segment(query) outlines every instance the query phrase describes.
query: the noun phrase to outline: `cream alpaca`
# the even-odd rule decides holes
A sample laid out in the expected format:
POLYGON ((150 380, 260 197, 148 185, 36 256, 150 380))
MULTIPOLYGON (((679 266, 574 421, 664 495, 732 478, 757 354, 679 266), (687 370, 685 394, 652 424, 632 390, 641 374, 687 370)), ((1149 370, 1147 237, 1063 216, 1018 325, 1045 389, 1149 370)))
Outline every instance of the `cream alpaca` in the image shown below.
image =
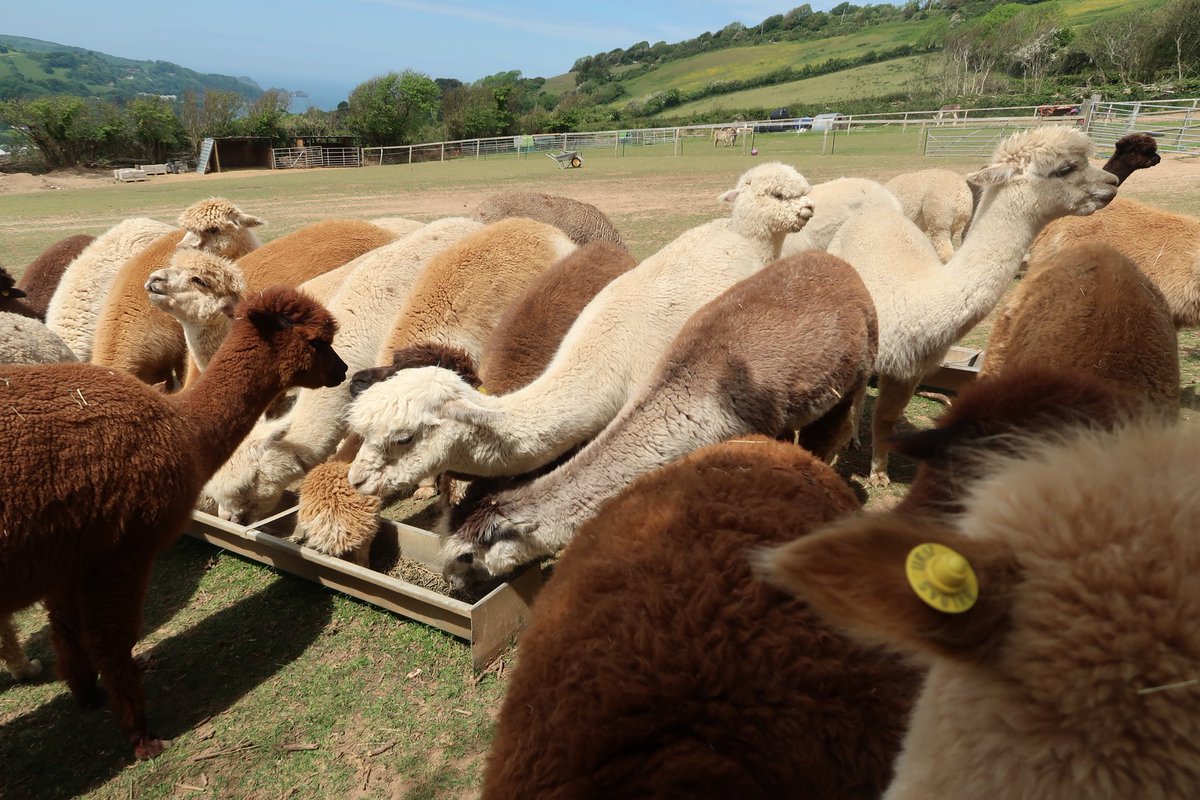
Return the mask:
POLYGON ((1028 800, 1169 800, 1200 795, 1200 691, 1196 686, 1200 633, 1193 622, 1200 611, 1200 544, 1193 521, 1200 515, 1200 497, 1194 490, 1195 465, 1200 462, 1200 429, 1144 424, 1112 432, 1080 431, 1019 443, 1010 456, 993 455, 981 463, 983 478, 966 493, 963 516, 942 524, 886 513, 836 523, 767 557, 776 580, 854 635, 914 654, 931 665, 885 800, 923 800, 942 797, 1021 798, 1028 800), (906 583, 904 566, 910 549, 930 542, 948 546, 964 557, 978 578, 977 601, 961 614, 946 614, 924 604, 906 583))
POLYGON ((991 165, 968 176, 968 180, 985 187, 971 234, 950 261, 943 265, 928 240, 912 222, 897 212, 875 211, 855 216, 840 229, 828 251, 849 261, 863 278, 875 302, 880 326, 879 353, 876 364, 879 392, 872 418, 873 449, 870 480, 875 485, 887 485, 887 441, 922 376, 940 361, 950 346, 991 311, 1015 276, 1028 245, 1048 221, 1067 214, 1090 214, 1108 203, 1116 193, 1116 177, 1088 164, 1092 146, 1086 135, 1070 127, 1049 126, 1017 134, 999 145, 991 165))
POLYGON ((352 485, 361 486, 370 478, 373 493, 408 492, 421 478, 447 471, 476 475, 514 475, 542 466, 599 431, 615 416, 693 311, 729 287, 777 258, 786 234, 800 229, 812 214, 807 180, 792 168, 775 162, 750 169, 722 199, 734 203, 730 220, 716 220, 689 231, 605 287, 581 312, 545 372, 530 385, 502 397, 480 394, 451 372, 434 368, 406 370, 364 392, 351 408, 351 428, 365 440, 349 475, 352 485))
POLYGON ((970 186, 961 175, 946 169, 930 168, 900 175, 889 181, 885 186, 898 200, 905 216, 927 235, 942 262, 948 262, 954 253, 953 239, 963 237, 974 213, 975 202, 970 186))
POLYGON ((781 253, 782 257, 812 250, 826 250, 837 231, 852 215, 875 208, 901 210, 900 203, 893 194, 878 182, 862 178, 844 177, 814 185, 809 195, 814 207, 813 216, 801 231, 788 235, 781 253))

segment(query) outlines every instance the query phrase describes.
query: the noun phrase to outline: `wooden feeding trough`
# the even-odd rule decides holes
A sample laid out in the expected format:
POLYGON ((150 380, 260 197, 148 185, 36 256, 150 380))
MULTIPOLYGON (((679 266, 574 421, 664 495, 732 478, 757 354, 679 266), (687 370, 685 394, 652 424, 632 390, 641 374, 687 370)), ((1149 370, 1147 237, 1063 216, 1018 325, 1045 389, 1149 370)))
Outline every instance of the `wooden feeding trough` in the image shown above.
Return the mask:
MULTIPOLYGON (((534 597, 543 583, 538 565, 528 565, 505 582, 501 582, 472 604, 341 559, 333 558, 285 539, 292 531, 297 506, 293 506, 248 526, 238 525, 197 510, 187 531, 192 536, 243 556, 305 578, 403 616, 428 624, 469 641, 474 668, 483 669, 506 645, 510 639, 523 625, 534 597)), ((377 544, 394 549, 412 561, 437 571, 440 538, 431 532, 402 523, 384 520, 377 544)))
POLYGON ((921 386, 940 391, 958 393, 977 378, 983 363, 985 350, 956 346, 952 346, 938 368, 927 374, 921 381, 921 386))

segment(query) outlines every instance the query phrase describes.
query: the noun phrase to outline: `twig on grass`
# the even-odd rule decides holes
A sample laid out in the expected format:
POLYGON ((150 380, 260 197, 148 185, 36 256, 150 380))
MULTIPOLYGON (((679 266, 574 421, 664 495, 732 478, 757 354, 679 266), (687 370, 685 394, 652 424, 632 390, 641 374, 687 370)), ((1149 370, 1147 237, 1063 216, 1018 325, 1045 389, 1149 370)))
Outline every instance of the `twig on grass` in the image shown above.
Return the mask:
POLYGON ((397 742, 398 741, 392 740, 384 744, 371 750, 367 754, 368 757, 376 757, 392 749, 396 746, 397 742))

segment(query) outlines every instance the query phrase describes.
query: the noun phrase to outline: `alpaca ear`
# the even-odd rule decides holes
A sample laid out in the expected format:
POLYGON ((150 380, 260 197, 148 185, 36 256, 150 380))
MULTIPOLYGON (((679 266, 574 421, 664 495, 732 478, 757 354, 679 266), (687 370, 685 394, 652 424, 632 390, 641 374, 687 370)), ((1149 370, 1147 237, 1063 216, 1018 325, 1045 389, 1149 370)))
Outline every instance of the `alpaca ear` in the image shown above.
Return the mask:
POLYGON ((231 319, 234 318, 237 305, 240 299, 236 297, 228 297, 220 304, 220 310, 222 314, 231 319))
POLYGON ((740 194, 741 189, 731 189, 718 196, 718 201, 725 203, 733 203, 740 194))
POLYGON ((964 176, 968 182, 980 186, 999 185, 1007 182, 1014 176, 1014 169, 1011 165, 999 164, 994 164, 964 176))
POLYGON ((4 290, 0 290, 0 296, 17 299, 27 297, 27 294, 22 290, 14 286, 4 290))
MULTIPOLYGON (((351 378, 349 385, 349 391, 352 399, 356 399, 369 388, 387 377, 380 374, 380 370, 388 370, 387 366, 382 368, 377 367, 360 370, 354 373, 351 378)), ((395 373, 386 373, 389 375, 395 373)))
POLYGON ((961 660, 976 660, 987 656, 1001 640, 1009 624, 1012 589, 1019 582, 1014 560, 1004 546, 967 538, 935 523, 898 514, 864 514, 837 522, 789 544, 758 552, 755 564, 766 579, 800 598, 838 627, 867 642, 926 656, 935 654, 961 660), (977 580, 977 589, 947 600, 934 594, 931 601, 950 608, 968 608, 952 614, 928 604, 911 584, 906 566, 913 551, 931 543, 947 546, 967 561, 977 580), (973 605, 966 600, 974 594, 973 605))
POLYGON ((178 244, 176 250, 193 249, 198 249, 202 244, 202 237, 195 231, 191 230, 187 230, 178 244))
POLYGON ((258 217, 239 212, 233 219, 234 224, 239 227, 244 229, 266 225, 266 221, 258 217))
POLYGON ((493 418, 494 412, 466 399, 458 398, 447 402, 443 406, 441 412, 443 416, 470 425, 485 425, 493 418))
POLYGON ((294 325, 293 321, 281 314, 260 309, 251 309, 248 314, 249 321, 263 334, 269 336, 275 333, 291 329, 294 325))

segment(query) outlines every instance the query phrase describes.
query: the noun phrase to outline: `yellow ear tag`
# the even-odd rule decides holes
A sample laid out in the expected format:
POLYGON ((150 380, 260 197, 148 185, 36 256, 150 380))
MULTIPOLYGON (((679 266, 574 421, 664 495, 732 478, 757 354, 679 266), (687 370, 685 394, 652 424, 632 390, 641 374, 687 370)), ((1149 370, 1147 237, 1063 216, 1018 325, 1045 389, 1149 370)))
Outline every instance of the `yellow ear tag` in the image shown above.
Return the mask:
POLYGON ((490 393, 483 385, 479 386, 477 391, 481 394, 485 395, 489 395, 490 393))
POLYGON ((960 554, 948 547, 935 543, 924 543, 912 549, 906 560, 906 572, 909 584, 920 599, 928 605, 941 612, 954 614, 968 611, 978 599, 978 580, 968 561, 960 554))

